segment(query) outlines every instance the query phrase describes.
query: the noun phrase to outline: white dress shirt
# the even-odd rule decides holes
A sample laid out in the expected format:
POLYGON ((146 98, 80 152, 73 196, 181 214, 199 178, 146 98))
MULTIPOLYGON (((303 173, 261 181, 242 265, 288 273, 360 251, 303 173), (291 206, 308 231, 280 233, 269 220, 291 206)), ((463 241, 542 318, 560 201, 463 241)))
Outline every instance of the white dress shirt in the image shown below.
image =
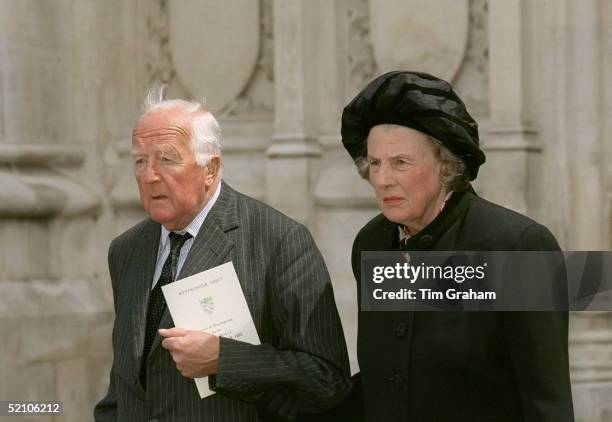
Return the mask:
MULTIPOLYGON (((179 274, 191 247, 198 233, 208 214, 215 203, 219 195, 221 187, 221 182, 219 182, 214 194, 203 208, 185 228, 175 233, 182 234, 189 233, 192 237, 185 242, 181 249, 177 266, 177 274, 179 274)), ((159 279, 165 262, 170 252, 170 250, 169 231, 162 225, 161 230, 160 239, 155 270, 151 288, 152 290, 159 279)))

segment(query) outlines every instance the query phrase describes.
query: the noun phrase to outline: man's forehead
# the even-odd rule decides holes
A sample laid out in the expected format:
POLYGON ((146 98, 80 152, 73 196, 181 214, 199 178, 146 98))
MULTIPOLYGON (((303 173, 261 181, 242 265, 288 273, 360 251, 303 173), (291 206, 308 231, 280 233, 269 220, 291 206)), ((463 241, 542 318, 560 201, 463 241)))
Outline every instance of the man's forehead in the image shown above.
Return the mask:
POLYGON ((136 143, 154 141, 162 143, 162 142, 175 143, 180 140, 181 141, 189 139, 189 132, 180 126, 163 126, 161 127, 151 127, 135 128, 132 134, 132 141, 136 143))
POLYGON ((134 137, 132 143, 132 155, 141 154, 145 154, 149 152, 164 152, 179 151, 183 148, 180 147, 181 142, 177 140, 176 135, 170 135, 166 136, 157 136, 148 138, 134 137))
POLYGON ((144 135, 150 132, 168 130, 181 132, 189 135, 191 123, 193 116, 191 113, 187 113, 183 110, 177 107, 169 107, 171 108, 155 109, 144 114, 137 122, 132 132, 134 136, 139 135, 144 135))
POLYGON ((176 148, 180 146, 184 146, 190 138, 190 132, 184 126, 173 124, 169 122, 166 124, 149 124, 139 125, 134 128, 132 135, 132 143, 134 148, 143 147, 154 147, 160 149, 176 148))

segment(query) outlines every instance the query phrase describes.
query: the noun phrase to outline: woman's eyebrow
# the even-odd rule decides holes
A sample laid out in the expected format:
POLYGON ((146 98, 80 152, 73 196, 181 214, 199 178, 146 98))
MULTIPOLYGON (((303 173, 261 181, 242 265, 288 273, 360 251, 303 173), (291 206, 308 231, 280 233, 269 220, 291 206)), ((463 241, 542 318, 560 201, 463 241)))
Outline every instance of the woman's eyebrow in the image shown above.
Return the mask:
MULTIPOLYGON (((403 159, 414 160, 414 155, 411 154, 402 153, 398 154, 392 155, 387 158, 392 159, 399 159, 399 158, 403 159)), ((368 154, 367 158, 370 159, 379 159, 381 158, 368 154)))

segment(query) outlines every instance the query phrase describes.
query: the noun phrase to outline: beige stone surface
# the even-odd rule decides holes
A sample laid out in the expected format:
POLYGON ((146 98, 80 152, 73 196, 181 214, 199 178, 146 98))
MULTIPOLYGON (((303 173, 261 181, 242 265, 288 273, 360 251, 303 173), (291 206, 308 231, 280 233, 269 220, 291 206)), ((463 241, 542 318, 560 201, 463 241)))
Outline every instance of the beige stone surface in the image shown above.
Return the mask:
POLYGON ((371 39, 375 58, 380 71, 401 70, 416 70, 431 73, 447 80, 452 81, 464 59, 469 27, 469 7, 467 0, 434 0, 425 2, 417 0, 370 0, 371 39))
POLYGON ((48 271, 48 234, 44 223, 38 220, 31 220, 12 218, 5 218, 0 221, 0 238, 4 246, 0 250, 0 280, 25 280, 44 276, 48 271))
POLYGON ((4 362, 0 367, 2 374, 0 378, 0 396, 5 400, 20 400, 24 401, 47 400, 56 400, 57 395, 56 386, 56 367, 52 362, 47 362, 18 364, 13 362, 4 362))
POLYGON ((169 0, 169 14, 170 42, 173 60, 178 77, 191 96, 198 97, 206 97, 209 107, 215 111, 220 110, 240 94, 253 72, 259 49, 259 2, 252 0, 234 0, 231 6, 215 0, 169 0))
MULTIPOLYGON (((549 227, 565 249, 611 250, 612 239, 612 145, 609 140, 612 129, 612 6, 606 1, 438 0, 434 1, 398 0, 244 0, 228 2, 185 0, 0 0, 0 339, 0 399, 60 399, 66 401, 66 417, 55 420, 90 420, 91 408, 105 392, 111 360, 112 298, 106 265, 107 249, 111 239, 143 218, 130 160, 130 135, 142 98, 151 82, 168 82, 170 95, 205 96, 219 114, 224 134, 224 168, 226 179, 234 188, 267 202, 309 226, 328 264, 349 348, 352 370, 356 371, 356 290, 350 267, 350 250, 355 233, 377 212, 370 187, 360 179, 340 143, 340 110, 367 81, 384 70, 400 67, 433 72, 455 82, 455 87, 479 123, 481 140, 489 158, 474 186, 487 198, 528 214, 549 227)), ((570 359, 577 421, 612 422, 612 314, 576 313, 571 318, 570 359)), ((17 419, 43 421, 52 419, 38 417, 17 419)))
POLYGON ((88 388, 82 388, 88 384, 87 363, 87 357, 59 361, 56 365, 56 378, 57 400, 62 401, 64 414, 61 418, 56 416, 56 420, 75 422, 82 422, 90 419, 92 412, 88 394, 88 388))

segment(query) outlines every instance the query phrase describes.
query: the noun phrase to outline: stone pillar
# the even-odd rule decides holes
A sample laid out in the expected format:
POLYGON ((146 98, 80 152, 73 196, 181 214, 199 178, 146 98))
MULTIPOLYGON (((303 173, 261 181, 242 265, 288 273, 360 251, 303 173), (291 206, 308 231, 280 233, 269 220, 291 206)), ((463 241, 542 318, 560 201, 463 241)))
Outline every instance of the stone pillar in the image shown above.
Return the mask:
POLYGON ((5 345, 0 356, 0 397, 24 400, 64 400, 68 402, 66 410, 74 413, 68 420, 77 420, 88 417, 82 404, 87 401, 87 383, 79 383, 80 392, 73 396, 67 391, 72 379, 64 376, 80 354, 87 355, 87 325, 91 323, 83 318, 89 309, 99 309, 100 300, 92 296, 87 280, 91 273, 91 246, 87 244, 83 225, 67 225, 68 220, 91 224, 99 205, 98 200, 73 176, 83 169, 87 151, 74 138, 73 68, 72 3, 66 1, 32 2, 0 2, 0 100, 0 245, 0 297, 5 298, 0 313, 0 326, 5 345), (67 261, 64 252, 71 253, 72 262, 67 261))
POLYGON ((609 312, 586 312, 572 314, 570 327, 571 331, 570 342, 570 362, 575 413, 577 422, 612 422, 612 405, 609 400, 612 395, 612 319, 609 312))
MULTIPOLYGON (((604 137, 602 117, 603 93, 602 78, 605 71, 601 57, 607 53, 602 48, 602 28, 601 1, 589 0, 580 3, 569 1, 565 6, 568 20, 567 69, 567 96, 565 116, 567 120, 567 144, 571 201, 569 205, 571 222, 568 234, 568 244, 572 250, 605 250, 610 248, 606 238, 605 170, 608 166, 604 158, 610 134, 604 137)), ((612 421, 612 341, 612 313, 574 313, 570 343, 572 376, 578 421, 612 421)))
POLYGON ((479 186, 486 198, 494 202, 502 204, 522 213, 531 212, 529 199, 534 187, 532 171, 536 168, 532 164, 541 147, 536 143, 537 130, 533 121, 532 86, 530 54, 532 41, 529 22, 526 18, 526 3, 519 0, 490 0, 489 5, 489 83, 490 125, 484 146, 487 156, 487 164, 483 168, 479 180, 479 186))
POLYGON ((60 400, 64 402, 64 421, 90 420, 93 403, 100 398, 107 384, 110 359, 110 332, 112 317, 112 302, 106 268, 106 250, 112 230, 108 213, 103 212, 108 206, 105 162, 110 144, 126 133, 122 121, 133 111, 130 92, 133 75, 127 70, 134 54, 130 47, 134 39, 123 19, 133 22, 133 3, 124 1, 64 0, 32 1, 0 1, 0 246, 0 296, 4 299, 0 307, 0 333, 6 341, 0 348, 0 397, 24 400, 60 400))
POLYGON ((604 170, 607 164, 602 161, 604 151, 601 130, 602 68, 600 58, 604 53, 601 48, 601 29, 599 24, 600 2, 596 0, 578 2, 571 1, 567 3, 567 14, 571 18, 570 35, 573 41, 568 46, 570 57, 569 66, 567 116, 569 123, 568 151, 570 158, 570 187, 572 195, 570 243, 575 250, 598 250, 605 249, 605 232, 602 228, 604 216, 604 170))
POLYGON ((317 27, 313 8, 310 1, 304 0, 288 1, 278 0, 274 4, 274 99, 275 108, 274 133, 271 144, 267 150, 266 179, 266 202, 302 222, 308 225, 312 225, 313 211, 311 198, 314 188, 317 161, 321 154, 321 149, 316 139, 315 111, 317 107, 314 90, 316 70, 311 61, 317 54, 319 46, 315 44, 317 27))
POLYGON ((317 73, 316 82, 312 89, 316 95, 316 104, 317 138, 322 150, 320 167, 314 191, 314 216, 313 233, 324 256, 333 281, 335 298, 343 325, 353 371, 357 371, 356 344, 357 313, 356 286, 352 272, 350 259, 353 240, 359 229, 374 215, 375 201, 367 183, 360 178, 352 161, 342 145, 340 134, 340 125, 342 110, 352 92, 346 93, 344 75, 347 74, 348 65, 347 61, 349 48, 348 41, 349 21, 346 16, 354 11, 347 3, 323 0, 317 0, 310 3, 318 23, 316 36, 317 54, 318 58, 314 67, 317 73))
MULTIPOLYGON (((540 216, 557 236, 563 248, 567 250, 609 250, 605 227, 610 224, 606 217, 605 191, 606 151, 609 155, 609 125, 606 121, 604 104, 612 99, 605 81, 610 81, 610 72, 605 72, 605 64, 610 59, 604 47, 610 37, 603 36, 610 21, 610 13, 603 13, 609 6, 607 2, 589 1, 583 2, 551 0, 533 3, 533 11, 538 23, 540 64, 540 71, 533 77, 538 83, 538 91, 541 97, 539 110, 542 142, 545 148, 543 155, 544 178, 541 193, 546 212, 540 216)), ((612 406, 609 399, 612 395, 612 314, 604 312, 575 312, 570 317, 570 364, 576 421, 603 422, 612 421, 612 406)))
MULTIPOLYGON (((612 162, 612 142, 609 141, 612 134, 612 27, 612 2, 601 2, 601 15, 600 30, 602 42, 601 47, 602 54, 600 56, 602 73, 601 76, 601 91, 603 96, 601 106, 602 110, 601 117, 601 139, 603 152, 602 156, 605 164, 612 162)), ((604 209, 603 217, 604 223, 602 232, 607 235, 607 240, 605 241, 606 249, 612 250, 612 165, 603 165, 604 174, 603 183, 606 190, 607 203, 604 209)))

